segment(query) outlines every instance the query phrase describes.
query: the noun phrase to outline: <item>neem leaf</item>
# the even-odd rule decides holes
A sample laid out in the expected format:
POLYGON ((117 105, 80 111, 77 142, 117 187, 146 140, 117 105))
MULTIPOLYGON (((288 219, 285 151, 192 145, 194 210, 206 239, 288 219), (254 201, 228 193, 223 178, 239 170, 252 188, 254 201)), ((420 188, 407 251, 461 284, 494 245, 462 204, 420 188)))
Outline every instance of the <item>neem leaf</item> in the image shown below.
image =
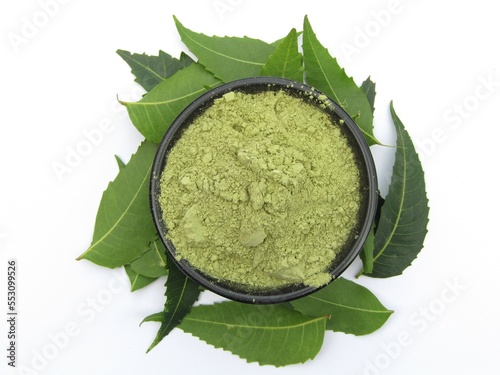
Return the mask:
POLYGON ((148 250, 142 254, 139 258, 135 259, 130 265, 133 270, 139 274, 152 278, 156 278, 167 275, 166 262, 166 250, 163 244, 159 238, 151 242, 148 250))
POLYGON ((245 304, 231 301, 207 305, 195 306, 178 327, 198 337, 214 347, 226 350, 245 359, 249 362, 257 362, 261 365, 285 366, 290 364, 301 363, 314 358, 319 351, 323 342, 327 317, 310 318, 296 311, 290 310, 280 305, 259 305, 245 304))
POLYGON ((397 145, 392 177, 387 196, 381 210, 381 217, 375 235, 374 261, 372 273, 365 273, 369 276, 382 278, 399 275, 410 265, 422 248, 427 231, 427 227, 429 211, 428 202, 425 189, 425 182, 423 169, 411 139, 397 115, 391 101, 391 114, 396 128, 397 138, 397 145))
POLYGON ((347 76, 344 69, 339 66, 336 59, 331 56, 326 48, 321 45, 313 31, 306 15, 304 19, 303 46, 305 74, 307 84, 314 87, 329 97, 342 107, 352 117, 354 117, 357 124, 363 133, 369 145, 376 144, 380 144, 373 135, 373 117, 369 101, 362 89, 358 87, 352 78, 347 76))
POLYGON ((192 306, 197 300, 201 291, 199 285, 192 281, 181 272, 177 267, 174 262, 167 262, 168 271, 168 275, 166 283, 166 294, 167 299, 164 308, 162 322, 155 339, 149 348, 148 352, 153 349, 156 345, 176 327, 190 311, 192 306))
POLYGON ((149 243, 157 234, 151 215, 149 207, 149 179, 152 166, 157 147, 155 144, 145 141, 139 147, 135 155, 131 157, 129 163, 121 168, 115 180, 110 183, 104 192, 99 206, 96 218, 93 237, 91 245, 77 260, 86 259, 102 266, 112 268, 128 264, 143 254, 149 243))
POLYGON ((375 234, 378 228, 380 220, 381 214, 381 210, 385 201, 378 193, 377 208, 373 225, 366 240, 363 248, 360 254, 360 257, 363 263, 363 269, 356 275, 356 279, 364 273, 368 274, 372 272, 374 259, 373 255, 375 238, 375 234))
POLYGON ((141 275, 135 272, 130 266, 131 265, 125 265, 124 267, 127 275, 130 281, 131 287, 131 292, 133 292, 146 286, 154 282, 157 278, 152 278, 141 275))
POLYGON ((373 271, 373 260, 374 262, 373 256, 374 246, 375 232, 374 234, 375 229, 375 225, 373 225, 369 233, 362 250, 360 253, 360 257, 363 263, 363 272, 370 273, 373 271))
POLYGON ((272 53, 262 69, 261 75, 266 76, 272 76, 291 79, 296 81, 303 82, 302 54, 298 51, 298 38, 296 30, 292 29, 288 35, 279 43, 275 51, 272 53))
POLYGON ((294 308, 302 313, 312 317, 318 317, 326 315, 331 315, 331 319, 327 322, 326 328, 335 331, 339 331, 356 335, 363 335, 371 333, 380 328, 387 320, 393 311, 386 309, 372 293, 364 287, 343 278, 339 278, 324 288, 310 295, 291 302, 294 308))
POLYGON ((140 324, 141 325, 145 322, 157 322, 161 323, 163 319, 164 313, 162 312, 159 312, 146 316, 140 324))
POLYGON ((366 95, 372 111, 372 114, 375 110, 374 103, 375 102, 376 90, 376 85, 371 79, 371 77, 369 77, 362 83, 361 88, 365 93, 365 95, 366 95))
POLYGON ((186 28, 174 17, 176 26, 182 41, 194 55, 198 58, 198 62, 204 66, 218 78, 225 82, 248 77, 259 76, 262 68, 275 48, 271 45, 263 41, 246 37, 229 37, 209 36, 199 33, 194 32, 186 28))
POLYGON ((124 50, 117 50, 117 54, 124 59, 131 68, 132 72, 136 77, 135 81, 149 91, 165 79, 171 76, 178 71, 191 64, 193 60, 183 52, 179 60, 160 50, 158 56, 132 53, 124 50))
POLYGON ((376 233, 380 221, 381 213, 382 208, 385 203, 385 199, 379 194, 378 195, 377 206, 374 223, 374 233, 376 233))
POLYGON ((143 98, 137 102, 120 102, 126 107, 132 122, 142 135, 149 141, 159 143, 166 131, 173 121, 186 106, 191 102, 209 89, 222 83, 218 80, 200 64, 193 63, 161 82, 148 93, 143 98))

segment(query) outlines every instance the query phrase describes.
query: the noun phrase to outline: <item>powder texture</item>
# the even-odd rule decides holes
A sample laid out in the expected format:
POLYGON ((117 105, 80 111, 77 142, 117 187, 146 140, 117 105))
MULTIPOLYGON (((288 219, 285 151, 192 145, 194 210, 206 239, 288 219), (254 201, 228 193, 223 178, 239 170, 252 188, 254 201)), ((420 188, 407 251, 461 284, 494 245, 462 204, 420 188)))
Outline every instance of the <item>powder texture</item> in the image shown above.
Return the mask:
POLYGON ((231 92, 218 99, 186 129, 169 153, 166 166, 160 180, 161 192, 159 199, 169 238, 175 246, 178 258, 185 258, 190 264, 215 278, 244 285, 250 288, 270 288, 299 283, 311 286, 320 286, 330 281, 331 277, 327 269, 343 245, 354 233, 360 205, 360 177, 354 154, 338 126, 320 109, 283 91, 268 91, 255 94, 231 92))

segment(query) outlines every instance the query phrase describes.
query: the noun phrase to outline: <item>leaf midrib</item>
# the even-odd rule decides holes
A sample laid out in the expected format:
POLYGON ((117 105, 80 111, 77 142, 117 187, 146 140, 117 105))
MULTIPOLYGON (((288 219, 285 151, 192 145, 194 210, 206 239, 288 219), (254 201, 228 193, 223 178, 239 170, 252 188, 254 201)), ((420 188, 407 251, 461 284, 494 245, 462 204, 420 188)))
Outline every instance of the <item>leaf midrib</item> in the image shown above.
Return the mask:
POLYGON ((325 72, 322 65, 311 40, 311 38, 312 30, 308 30, 309 32, 307 36, 308 43, 310 48, 313 53, 315 58, 324 78, 328 84, 330 90, 334 96, 336 101, 336 102, 340 104, 340 101, 328 78, 328 77, 325 72))
POLYGON ((166 265, 165 261, 164 261, 159 247, 158 246, 156 241, 153 242, 154 249, 156 254, 160 260, 160 263, 164 268, 166 265))
MULTIPOLYGON (((149 66, 145 65, 139 61, 134 59, 133 56, 134 55, 131 55, 130 59, 140 66, 144 68, 146 70, 153 74, 162 80, 166 79, 155 71, 150 68, 149 66)), ((165 67, 163 60, 162 62, 163 66, 165 67)))
POLYGON ((182 27, 181 31, 179 32, 182 34, 190 40, 202 48, 210 52, 228 59, 239 62, 251 65, 263 66, 266 64, 264 63, 258 62, 240 59, 230 56, 214 50, 200 43, 195 39, 194 39, 187 34, 182 27))
MULTIPOLYGON (((159 341, 163 338, 165 332, 170 328, 171 328, 171 324, 174 319, 179 308, 182 302, 183 297, 186 290, 186 287, 188 280, 186 276, 182 287, 182 291, 178 299, 177 298, 177 302, 168 322, 166 322, 157 334, 157 337, 152 345, 150 349, 160 342, 159 341)), ((165 310, 164 315, 165 315, 170 312, 166 311, 165 310)))
POLYGON ((399 205, 399 207, 394 225, 392 230, 385 243, 381 249, 373 259, 374 264, 380 256, 384 253, 391 241, 398 227, 399 222, 401 218, 406 192, 406 176, 407 172, 406 163, 406 152, 405 141, 403 136, 401 127, 397 124, 397 129, 400 140, 401 140, 403 156, 403 173, 402 188, 401 199, 399 205))
POLYGON ((291 53, 292 47, 292 43, 290 42, 287 47, 286 52, 286 57, 284 61, 283 67, 281 75, 282 78, 286 78, 286 75, 287 67, 289 63, 289 57, 291 53))
MULTIPOLYGON (((178 96, 178 97, 163 101, 145 102, 141 101, 135 102, 128 102, 118 101, 122 104, 128 106, 156 106, 169 104, 178 101, 189 98, 189 97, 203 92, 207 90, 203 87, 198 90, 194 91, 191 92, 183 96, 178 96)), ((219 84, 221 82, 216 82, 207 86, 211 88, 219 84)))
POLYGON ((131 283, 131 289, 133 290, 135 287, 137 282, 138 282, 140 276, 137 272, 132 282, 131 283))
POLYGON ((231 324, 227 323, 195 318, 187 316, 183 320, 189 320, 195 322, 216 325, 225 326, 229 329, 238 328, 247 328, 263 330, 273 330, 271 331, 280 330, 288 330, 303 327, 317 322, 323 319, 327 319, 327 316, 324 316, 312 319, 305 322, 300 323, 292 325, 284 326, 256 326, 237 324, 231 324))
POLYGON ((352 310, 370 313, 383 314, 390 314, 393 312, 390 310, 372 310, 361 308, 357 308, 352 306, 344 305, 339 303, 335 303, 330 301, 324 300, 315 296, 311 295, 310 298, 322 302, 326 304, 344 308, 352 310))

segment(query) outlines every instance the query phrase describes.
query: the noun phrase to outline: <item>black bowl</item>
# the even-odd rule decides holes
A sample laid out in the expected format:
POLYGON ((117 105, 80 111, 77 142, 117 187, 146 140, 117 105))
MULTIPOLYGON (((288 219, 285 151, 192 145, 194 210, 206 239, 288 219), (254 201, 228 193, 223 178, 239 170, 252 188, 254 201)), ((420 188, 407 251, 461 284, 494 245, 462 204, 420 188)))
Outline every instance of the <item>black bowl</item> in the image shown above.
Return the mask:
POLYGON ((344 244, 342 251, 336 257, 327 270, 334 279, 344 272, 360 252, 365 242, 372 225, 376 213, 378 190, 375 165, 368 145, 361 131, 352 118, 337 104, 318 91, 304 84, 286 79, 270 77, 258 77, 238 80, 221 85, 199 97, 186 107, 173 122, 160 143, 153 165, 150 184, 150 201, 153 218, 160 237, 164 244, 170 257, 169 261, 175 262, 179 269, 191 279, 203 287, 227 298, 241 302, 252 303, 281 303, 305 296, 319 289, 301 284, 295 284, 273 289, 250 289, 244 285, 217 279, 206 274, 195 268, 184 259, 179 261, 175 258, 176 250, 174 246, 167 236, 168 229, 163 221, 161 209, 158 199, 160 192, 160 177, 167 164, 167 155, 176 142, 182 135, 183 131, 218 98, 231 91, 237 91, 247 93, 256 93, 266 91, 276 91, 283 90, 289 94, 307 101, 320 108, 336 121, 343 120, 345 125, 341 128, 354 152, 360 172, 361 182, 361 194, 362 198, 357 225, 353 230, 355 234, 348 243, 344 244))

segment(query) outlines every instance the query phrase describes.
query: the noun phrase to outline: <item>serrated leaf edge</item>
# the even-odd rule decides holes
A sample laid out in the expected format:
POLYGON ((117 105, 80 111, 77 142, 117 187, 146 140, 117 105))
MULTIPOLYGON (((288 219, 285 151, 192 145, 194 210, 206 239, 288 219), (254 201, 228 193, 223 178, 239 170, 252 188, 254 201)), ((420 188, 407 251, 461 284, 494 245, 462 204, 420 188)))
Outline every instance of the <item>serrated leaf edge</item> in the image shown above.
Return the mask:
MULTIPOLYGON (((161 79, 164 80, 164 77, 163 77, 149 67, 150 66, 145 65, 138 60, 134 59, 133 55, 145 56, 149 56, 144 53, 142 54, 133 53, 123 50, 119 49, 115 52, 126 61, 127 58, 131 60, 135 63, 142 67, 149 72, 161 79), (129 56, 124 57, 123 54, 124 52, 129 54, 129 56)), ((135 81, 139 80, 136 77, 135 81)))

